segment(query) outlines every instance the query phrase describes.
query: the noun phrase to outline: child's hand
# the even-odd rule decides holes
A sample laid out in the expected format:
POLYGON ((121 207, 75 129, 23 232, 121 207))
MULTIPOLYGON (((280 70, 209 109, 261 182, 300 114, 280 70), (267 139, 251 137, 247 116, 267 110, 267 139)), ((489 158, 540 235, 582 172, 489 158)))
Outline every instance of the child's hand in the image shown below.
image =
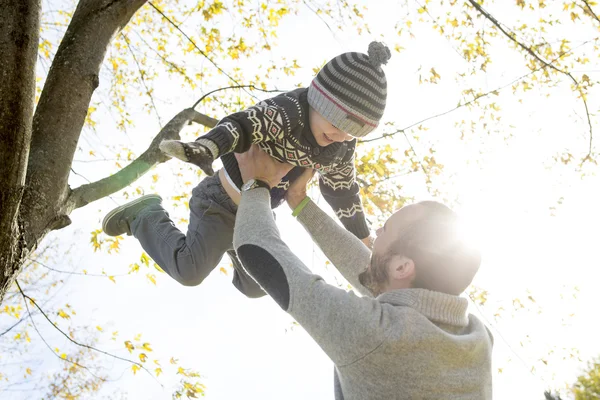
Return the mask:
POLYGON ((310 181, 313 177, 315 173, 315 169, 306 169, 295 181, 291 183, 286 194, 286 200, 289 206, 292 210, 296 208, 304 199, 307 195, 307 186, 310 181))
POLYGON ((235 153, 242 177, 243 183, 251 179, 256 179, 268 183, 271 188, 277 185, 281 180, 293 167, 291 164, 283 163, 279 162, 260 149, 257 145, 253 144, 247 152, 243 153, 235 153))

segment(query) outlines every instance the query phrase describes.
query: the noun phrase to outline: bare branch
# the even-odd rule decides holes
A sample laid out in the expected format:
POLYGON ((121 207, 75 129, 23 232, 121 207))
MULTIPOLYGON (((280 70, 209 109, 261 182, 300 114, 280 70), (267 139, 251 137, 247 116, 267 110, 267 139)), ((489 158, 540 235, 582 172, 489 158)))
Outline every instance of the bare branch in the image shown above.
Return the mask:
MULTIPOLYGON (((35 259, 28 258, 27 260, 31 261, 32 263, 40 265, 44 268, 54 272, 72 275, 88 276, 95 277, 100 277, 109 279, 111 277, 106 274, 100 274, 84 273, 71 271, 59 270, 51 267, 35 259)), ((113 277, 121 277, 131 275, 129 274, 120 274, 116 275, 110 275, 113 277)))
POLYGON ((265 89, 259 88, 253 85, 238 85, 234 86, 229 86, 215 89, 205 94, 198 100, 194 104, 191 108, 195 109, 199 103, 200 103, 206 98, 212 94, 221 91, 231 89, 242 89, 246 88, 263 92, 268 93, 282 93, 287 91, 276 89, 265 89))
POLYGON ((18 321, 1 333, 0 332, 0 337, 1 337, 8 333, 13 329, 23 322, 25 319, 26 318, 22 318, 18 320, 18 321))
POLYGON ((67 215, 74 209, 82 207, 92 202, 107 196, 124 188, 139 178, 157 164, 168 160, 169 158, 162 153, 158 147, 161 141, 167 139, 178 139, 180 132, 184 125, 192 121, 205 126, 210 127, 215 126, 218 121, 215 119, 200 113, 192 109, 185 109, 179 113, 165 125, 151 143, 148 149, 135 160, 127 166, 112 176, 102 179, 98 181, 80 186, 72 191, 67 202, 67 215))
POLYGON ((241 84, 220 67, 201 49, 199 47, 177 24, 150 1, 147 3, 156 11, 187 39, 201 55, 207 59, 215 68, 222 73, 233 82, 237 85, 241 84))
MULTIPOLYGON (((47 315, 41 308, 34 299, 25 294, 22 290, 17 280, 14 280, 20 292, 24 299, 24 302, 27 308, 28 314, 29 310, 27 303, 28 299, 38 310, 53 327, 57 330, 72 343, 78 346, 106 355, 110 357, 136 365, 145 371, 151 376, 158 382, 152 373, 146 368, 142 364, 135 361, 120 357, 88 345, 80 343, 74 340, 67 334, 59 328, 56 324, 51 321, 47 315)), ((83 368, 89 369, 71 361, 75 364, 83 368)), ((29 313, 31 319, 33 323, 33 320, 29 313)), ((104 378, 96 378, 104 380, 104 378)), ((37 332, 37 326, 36 329, 37 332)))
POLYGON ((582 0, 585 5, 585 7, 581 7, 584 11, 585 12, 590 14, 594 19, 600 23, 600 19, 596 13, 594 12, 589 3, 587 0, 582 0))
POLYGON ((160 127, 162 128, 162 122, 156 106, 154 100, 154 98, 146 83, 145 77, 140 65, 128 39, 126 35, 121 32, 121 35, 125 41, 128 49, 133 58, 138 70, 140 77, 142 83, 151 102, 152 107, 155 113, 160 127))
MULTIPOLYGON (((17 280, 14 280, 20 292, 24 299, 26 310, 34 328, 40 338, 44 343, 49 350, 58 358, 66 362, 70 363, 88 371, 91 375, 100 380, 105 381, 106 379, 98 376, 93 373, 89 368, 74 361, 62 357, 49 345, 45 339, 41 334, 36 325, 28 306, 27 301, 27 296, 23 292, 17 280)), ((37 305, 31 298, 29 298, 33 303, 37 305)), ((55 326, 52 322, 50 323, 55 326)), ((41 311, 39 307, 37 308, 41 311)))
MULTIPOLYGON (((414 127, 423 124, 423 123, 446 115, 466 106, 468 106, 476 102, 480 99, 499 92, 506 88, 511 86, 535 73, 547 68, 544 64, 536 69, 529 72, 515 79, 508 83, 482 94, 477 95, 472 99, 464 103, 461 103, 454 107, 445 111, 425 118, 393 132, 384 134, 381 136, 370 139, 360 140, 360 143, 366 143, 381 140, 396 135, 397 133, 401 133, 414 127)), ((551 65, 560 59, 583 46, 587 45, 589 43, 598 41, 599 38, 594 38, 588 40, 569 50, 559 55, 548 63, 551 65)))
MULTIPOLYGON (((496 18, 483 9, 483 7, 474 0, 467 0, 478 12, 491 22, 507 37, 532 57, 542 64, 546 68, 552 69, 559 73, 566 75, 574 83, 575 87, 581 98, 585 108, 589 130, 589 150, 588 155, 584 158, 586 159, 590 157, 592 151, 593 131, 590 114, 585 94, 579 83, 571 73, 560 69, 552 64, 544 60, 534 51, 529 47, 517 40, 514 32, 508 32, 496 18)), ((584 0, 584 1, 589 8, 589 4, 584 0)))

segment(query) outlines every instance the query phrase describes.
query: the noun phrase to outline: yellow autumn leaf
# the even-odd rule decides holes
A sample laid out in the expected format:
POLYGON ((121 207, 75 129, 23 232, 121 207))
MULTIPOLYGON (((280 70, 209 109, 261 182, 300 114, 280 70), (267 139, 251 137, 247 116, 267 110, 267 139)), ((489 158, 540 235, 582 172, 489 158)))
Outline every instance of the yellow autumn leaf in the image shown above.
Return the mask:
POLYGON ((125 341, 124 343, 126 348, 127 348, 130 353, 134 350, 134 347, 132 343, 130 342, 132 341, 125 341))
POLYGON ((29 368, 27 368, 26 371, 27 374, 30 375, 32 374, 32 370, 29 368))
POLYGON ((62 353, 60 356, 61 358, 66 360, 67 358, 67 357, 66 353, 62 353))
POLYGON ((140 333, 138 334, 134 337, 135 342, 136 341, 140 341, 141 339, 142 334, 140 333))
POLYGON ((147 355, 144 353, 140 353, 139 356, 140 361, 142 362, 146 362, 147 358, 147 355))
POLYGON ((150 259, 146 253, 142 253, 140 260, 144 265, 149 266, 150 259))
POLYGON ((173 356, 170 360, 170 363, 174 365, 177 364, 178 360, 173 358, 173 356))
POLYGON ((134 376, 137 372, 138 371, 140 370, 140 366, 134 364, 133 366, 132 364, 132 370, 134 374, 134 376))
POLYGON ((96 326, 96 329, 101 332, 103 332, 103 328, 99 326, 96 326))
POLYGON ((151 274, 146 274, 147 279, 152 283, 155 285, 156 285, 156 282, 155 275, 151 274))
POLYGON ((63 309, 60 309, 57 313, 60 317, 65 319, 69 319, 70 317, 69 315, 65 313, 63 309))
POLYGON ((151 348, 149 343, 143 343, 142 348, 147 351, 151 352, 152 350, 152 348, 151 348))
POLYGON ((162 373, 162 369, 160 368, 156 368, 155 370, 156 376, 158 376, 162 373))
POLYGON ((114 283, 116 283, 116 279, 115 281, 114 276, 108 276, 109 279, 114 283))
POLYGON ((223 267, 220 267, 220 272, 227 276, 228 274, 227 270, 223 267))

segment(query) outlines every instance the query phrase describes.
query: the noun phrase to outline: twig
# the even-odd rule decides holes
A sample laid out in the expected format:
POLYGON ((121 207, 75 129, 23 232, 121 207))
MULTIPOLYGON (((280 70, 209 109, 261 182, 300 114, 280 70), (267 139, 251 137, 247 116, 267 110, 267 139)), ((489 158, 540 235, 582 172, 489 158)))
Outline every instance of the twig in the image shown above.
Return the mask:
POLYGON ((5 330, 4 332, 0 333, 0 337, 8 333, 13 329, 16 327, 26 319, 22 318, 21 318, 14 324, 5 330))
MULTIPOLYGON (((25 300, 30 300, 50 324, 72 343, 78 346, 106 355, 110 357, 136 365, 148 373, 152 377, 162 386, 150 371, 141 364, 135 361, 120 357, 88 345, 80 343, 74 340, 51 321, 44 311, 39 306, 35 300, 24 293, 19 284, 17 280, 15 282, 21 294, 25 300)), ((26 301, 24 301, 27 308, 29 314, 29 309, 26 301)))
POLYGON ((204 57, 216 68, 228 78, 233 82, 238 85, 240 85, 235 78, 231 76, 220 67, 202 50, 199 47, 177 24, 150 1, 147 3, 155 10, 176 29, 197 49, 200 54, 204 57))
MULTIPOLYGON (((508 83, 482 94, 476 96, 471 100, 465 103, 462 103, 448 110, 423 119, 398 130, 372 139, 360 140, 360 143, 366 143, 375 141, 390 137, 428 121, 445 115, 455 111, 461 108, 472 104, 480 99, 489 95, 500 91, 515 84, 516 83, 537 72, 546 68, 546 66, 542 66, 525 74, 515 79, 508 83)), ((597 38, 588 40, 573 48, 563 53, 551 61, 551 64, 577 49, 593 41, 599 40, 597 38)))
MULTIPOLYGON (((545 67, 550 68, 560 73, 565 75, 571 79, 575 85, 575 88, 579 93, 584 105, 588 122, 590 139, 589 140, 589 151, 585 159, 589 158, 592 152, 593 130, 587 101, 578 81, 573 76, 570 72, 562 70, 559 68, 547 62, 537 55, 533 50, 516 39, 514 32, 509 32, 503 28, 502 24, 493 16, 483 9, 483 7, 474 0, 466 0, 481 14, 490 21, 507 37, 540 63, 545 67)), ((583 1, 588 5, 587 2, 583 1)))
POLYGON ((336 34, 327 21, 314 9, 311 6, 306 0, 303 0, 304 5, 312 12, 322 21, 333 36, 336 41, 340 44, 340 42, 336 34))
MULTIPOLYGON (((26 299, 28 298, 23 292, 17 280, 14 280, 21 294, 24 298, 24 301, 27 312, 30 319, 34 328, 41 339, 47 347, 55 356, 61 360, 71 363, 87 371, 94 377, 103 381, 107 381, 105 378, 99 377, 92 372, 89 368, 74 361, 62 357, 56 352, 52 348, 41 334, 36 325, 28 306, 26 299)), ((30 297, 29 299, 37 306, 37 305, 30 297)), ((55 326, 52 322, 51 325, 55 326)))
MULTIPOLYGON (((594 18, 600 23, 600 19, 596 13, 593 10, 587 0, 582 0, 585 5, 586 8, 590 15, 594 18)), ((584 10, 585 12, 585 9, 584 10)))
POLYGON ((72 168, 70 168, 71 172, 76 175, 82 178, 88 182, 89 183, 91 183, 91 181, 84 176, 78 173, 72 168))
POLYGON ((212 94, 220 91, 229 89, 248 88, 252 90, 256 90, 268 93, 272 93, 274 92, 281 93, 285 92, 284 90, 274 89, 267 89, 257 88, 256 86, 252 85, 236 85, 234 86, 229 86, 216 89, 209 92, 205 94, 198 100, 197 100, 191 108, 195 109, 198 104, 202 102, 205 98, 212 94))
POLYGON ((162 122, 156 106, 154 100, 154 98, 151 93, 147 85, 140 65, 135 54, 132 49, 129 41, 126 35, 121 32, 121 35, 125 41, 137 67, 143 85, 146 90, 146 93, 149 97, 154 111, 157 117, 160 128, 162 129, 162 122))
MULTIPOLYGON (((72 275, 78 275, 85 276, 98 277, 109 278, 109 275, 103 274, 95 274, 76 272, 70 271, 60 270, 50 267, 39 261, 34 259, 27 258, 27 260, 32 261, 30 262, 38 264, 41 266, 47 269, 55 272, 67 274, 72 275)), ((120 274, 116 275, 110 275, 113 277, 120 277, 130 275, 128 274, 120 274)))

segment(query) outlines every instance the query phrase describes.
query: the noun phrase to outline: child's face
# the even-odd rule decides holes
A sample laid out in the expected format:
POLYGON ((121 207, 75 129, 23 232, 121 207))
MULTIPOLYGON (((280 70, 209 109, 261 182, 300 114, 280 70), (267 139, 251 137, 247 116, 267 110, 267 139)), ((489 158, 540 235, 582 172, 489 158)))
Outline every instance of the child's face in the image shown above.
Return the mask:
POLYGON ((317 142, 320 146, 324 147, 336 142, 341 142, 353 140, 352 136, 336 128, 314 109, 310 106, 309 115, 309 121, 311 130, 317 142))

